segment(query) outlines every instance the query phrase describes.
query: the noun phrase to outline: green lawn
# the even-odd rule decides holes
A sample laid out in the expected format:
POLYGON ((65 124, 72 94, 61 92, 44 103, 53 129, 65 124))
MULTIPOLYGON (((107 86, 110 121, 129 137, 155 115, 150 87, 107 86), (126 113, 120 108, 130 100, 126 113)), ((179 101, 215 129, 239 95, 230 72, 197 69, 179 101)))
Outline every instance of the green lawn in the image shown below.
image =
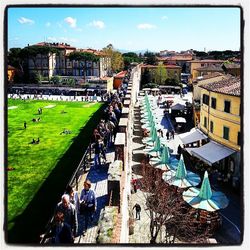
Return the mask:
POLYGON ((8 230, 14 225, 15 218, 22 213, 35 195, 45 180, 73 142, 75 137, 77 137, 81 129, 88 121, 95 112, 100 108, 102 104, 90 104, 82 102, 35 101, 33 100, 28 101, 16 100, 8 99, 8 168, 15 168, 8 171, 7 185, 8 201, 8 230), (72 134, 59 134, 65 129, 70 130, 72 134), (33 137, 36 141, 39 137, 40 144, 31 144, 33 137), (41 117, 40 122, 33 122, 31 119, 41 117), (38 108, 42 107, 42 114, 38 115, 38 108), (24 121, 27 121, 27 129, 24 129, 24 121), (18 106, 11 110, 10 107, 18 106), (50 105, 54 107, 45 108, 50 105))

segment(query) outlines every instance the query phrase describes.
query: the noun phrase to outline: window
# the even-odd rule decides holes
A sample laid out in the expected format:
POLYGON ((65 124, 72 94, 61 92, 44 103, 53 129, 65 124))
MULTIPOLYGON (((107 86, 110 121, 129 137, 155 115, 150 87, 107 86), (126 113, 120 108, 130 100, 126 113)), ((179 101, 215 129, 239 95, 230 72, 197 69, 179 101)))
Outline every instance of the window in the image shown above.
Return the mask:
POLYGON ((224 101, 224 112, 230 113, 230 108, 231 104, 230 101, 224 101))
POLYGON ((207 117, 204 117, 204 127, 207 128, 207 117))
POLYGON ((213 121, 210 121, 210 132, 213 133, 214 127, 213 121))
POLYGON ((203 104, 209 105, 209 96, 205 94, 203 94, 203 104))
POLYGON ((212 96, 211 101, 211 107, 214 109, 216 109, 216 98, 213 98, 212 96))
POLYGON ((223 138, 227 140, 229 140, 229 128, 224 126, 223 129, 223 138))
POLYGON ((237 144, 240 145, 241 145, 241 132, 238 132, 237 144))

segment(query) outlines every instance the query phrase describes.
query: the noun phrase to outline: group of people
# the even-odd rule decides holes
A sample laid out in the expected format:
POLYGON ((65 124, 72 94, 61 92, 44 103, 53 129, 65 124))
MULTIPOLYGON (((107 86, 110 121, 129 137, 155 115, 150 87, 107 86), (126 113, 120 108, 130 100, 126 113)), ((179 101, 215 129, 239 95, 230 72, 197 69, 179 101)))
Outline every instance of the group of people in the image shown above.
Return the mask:
POLYGON ((106 152, 113 144, 114 138, 121 114, 122 106, 122 104, 119 99, 113 99, 109 104, 106 110, 105 111, 104 118, 100 120, 100 121, 96 128, 94 129, 91 141, 92 148, 94 151, 94 166, 97 167, 101 166, 101 157, 106 163, 106 152))
POLYGON ((172 139, 170 138, 174 139, 175 131, 172 129, 171 131, 167 130, 166 135, 167 140, 172 139))
POLYGON ((57 205, 55 209, 53 220, 49 232, 45 236, 45 238, 48 238, 50 243, 59 244, 70 244, 74 242, 74 238, 81 235, 85 236, 86 231, 89 225, 93 220, 93 217, 97 207, 97 201, 95 193, 91 188, 91 182, 87 179, 84 183, 84 188, 81 190, 80 197, 70 184, 67 188, 65 192, 62 196, 60 201, 57 205), (80 219, 84 219, 84 227, 81 232, 78 225, 80 219))

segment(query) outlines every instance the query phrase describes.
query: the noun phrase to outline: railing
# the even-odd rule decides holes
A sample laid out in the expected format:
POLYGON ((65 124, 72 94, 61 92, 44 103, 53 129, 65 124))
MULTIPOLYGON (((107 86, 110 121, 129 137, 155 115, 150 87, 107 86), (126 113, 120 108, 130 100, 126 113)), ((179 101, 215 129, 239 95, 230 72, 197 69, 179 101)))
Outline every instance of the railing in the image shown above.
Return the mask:
MULTIPOLYGON (((70 180, 67 185, 73 185, 71 186, 75 187, 76 191, 78 191, 78 185, 80 177, 86 172, 87 167, 90 163, 91 159, 91 155, 92 147, 91 149, 91 144, 90 142, 78 166, 71 177, 70 180)), ((40 244, 44 244, 46 242, 47 236, 51 228, 51 224, 52 226, 54 216, 52 216, 52 217, 47 224, 45 228, 45 232, 40 242, 40 244)))

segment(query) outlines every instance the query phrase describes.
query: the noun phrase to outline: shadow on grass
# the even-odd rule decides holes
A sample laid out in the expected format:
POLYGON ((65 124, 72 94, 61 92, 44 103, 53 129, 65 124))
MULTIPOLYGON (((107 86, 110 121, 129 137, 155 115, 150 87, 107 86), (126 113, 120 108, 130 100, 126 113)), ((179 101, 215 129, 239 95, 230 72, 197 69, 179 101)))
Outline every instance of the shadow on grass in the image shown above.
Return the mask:
POLYGON ((99 110, 95 112, 85 126, 80 131, 79 135, 74 140, 70 147, 59 161, 36 194, 23 213, 15 218, 12 222, 14 222, 14 226, 9 231, 5 228, 6 232, 5 237, 6 243, 13 244, 38 244, 40 240, 39 236, 45 232, 45 226, 53 214, 56 205, 60 200, 60 198, 64 191, 66 186, 79 163, 90 141, 93 130, 97 125, 103 114, 103 110, 106 108, 104 104, 99 110))

